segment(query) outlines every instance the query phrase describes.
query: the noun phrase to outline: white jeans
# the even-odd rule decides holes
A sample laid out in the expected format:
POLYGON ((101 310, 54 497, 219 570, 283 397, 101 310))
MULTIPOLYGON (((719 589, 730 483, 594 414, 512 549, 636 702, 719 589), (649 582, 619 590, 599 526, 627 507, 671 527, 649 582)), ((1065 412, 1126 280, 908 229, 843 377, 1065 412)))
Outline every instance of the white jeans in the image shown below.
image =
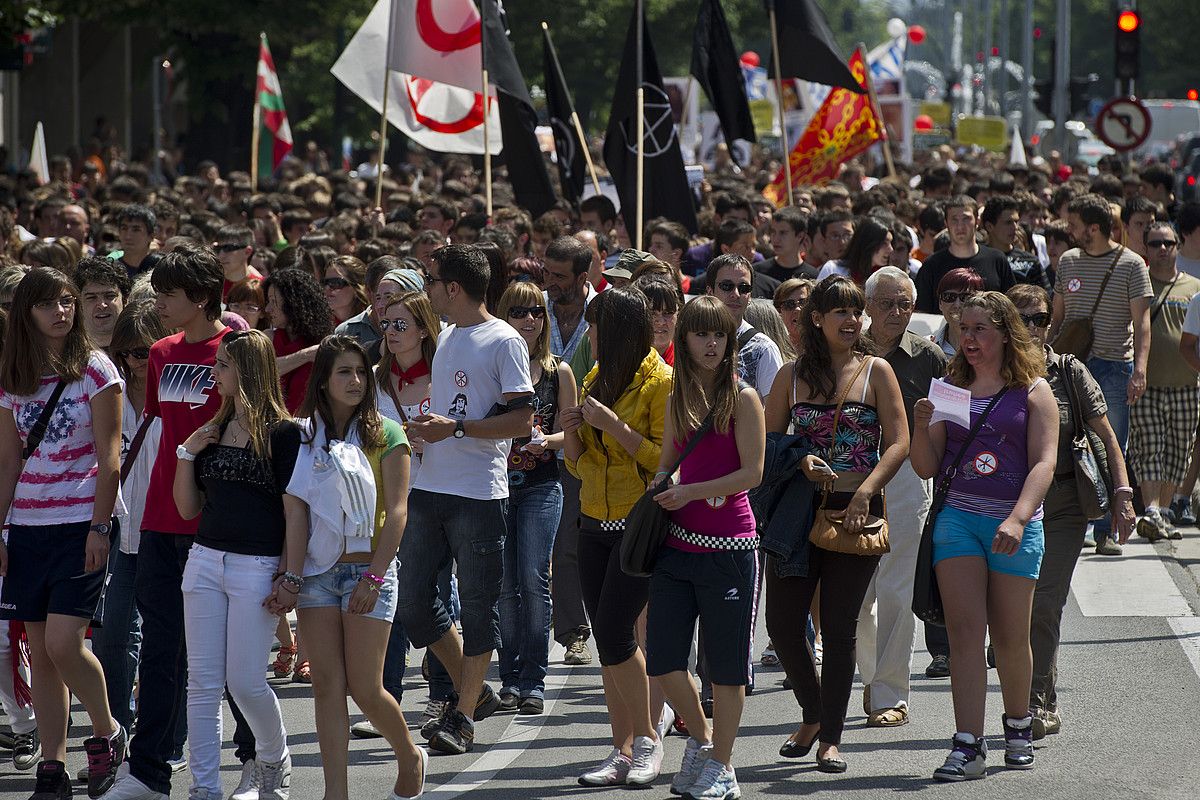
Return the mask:
POLYGON ((10 642, 10 622, 5 620, 0 620, 0 700, 13 732, 19 734, 32 733, 37 727, 32 703, 22 708, 18 703, 15 695, 13 659, 18 659, 18 667, 20 674, 26 685, 30 685, 30 674, 28 668, 19 661, 19 655, 13 649, 10 642))
POLYGON ((863 684, 870 687, 872 711, 908 705, 915 622, 911 608, 915 567, 922 529, 932 501, 932 481, 919 479, 907 459, 887 486, 887 513, 891 551, 883 556, 868 588, 859 617, 857 632, 857 661, 863 684))
POLYGON ((185 629, 189 673, 187 702, 189 759, 194 788, 205 789, 217 797, 223 796, 219 772, 222 741, 222 698, 226 685, 254 734, 258 759, 276 763, 287 756, 286 735, 277 698, 267 682, 264 663, 278 620, 261 605, 269 593, 280 558, 240 555, 195 545, 191 549, 182 579, 185 629))

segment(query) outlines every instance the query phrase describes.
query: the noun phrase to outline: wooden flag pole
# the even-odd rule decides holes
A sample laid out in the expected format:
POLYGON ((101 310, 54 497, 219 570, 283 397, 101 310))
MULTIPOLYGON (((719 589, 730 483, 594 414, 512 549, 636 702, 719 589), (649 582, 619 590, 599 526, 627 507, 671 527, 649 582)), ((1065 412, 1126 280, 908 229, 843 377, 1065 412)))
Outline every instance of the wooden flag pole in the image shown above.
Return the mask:
POLYGON ((580 119, 577 113, 558 59, 557 53, 550 36, 548 25, 544 20, 541 24, 551 51, 559 82, 564 88, 568 105, 570 109, 571 121, 579 140, 595 193, 600 196, 601 191, 595 166, 590 153, 580 119))
MULTIPOLYGON (((636 20, 636 73, 637 83, 636 98, 637 114, 636 186, 635 247, 643 250, 644 178, 645 113, 643 84, 644 80, 644 12, 641 0, 637 0, 635 6, 636 20)), ((628 222, 626 218, 626 229, 628 233, 628 222)))
POLYGON ((783 86, 780 62, 778 32, 775 5, 772 1, 769 7, 769 22, 771 31, 772 47, 775 76, 778 114, 780 127, 788 205, 794 205, 794 201, 790 160, 790 149, 785 121, 783 86))
POLYGON ((253 110, 252 136, 250 160, 251 188, 252 194, 258 192, 258 169, 260 140, 261 112, 261 94, 258 88, 258 66, 261 59, 261 44, 265 36, 265 32, 260 32, 260 51, 256 59, 255 92, 253 110))
POLYGON ((890 147, 890 143, 871 75, 870 65, 867 61, 867 50, 864 44, 859 43, 858 47, 863 59, 865 84, 873 111, 879 123, 885 162, 889 178, 895 179, 897 175, 890 147))

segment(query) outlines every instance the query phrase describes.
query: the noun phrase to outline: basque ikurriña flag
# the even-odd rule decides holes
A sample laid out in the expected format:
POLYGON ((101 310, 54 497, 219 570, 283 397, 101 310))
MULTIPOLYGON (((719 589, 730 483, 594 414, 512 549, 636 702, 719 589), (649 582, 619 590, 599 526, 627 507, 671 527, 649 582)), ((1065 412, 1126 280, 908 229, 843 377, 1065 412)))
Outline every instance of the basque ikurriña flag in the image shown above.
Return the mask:
POLYGON ((258 178, 266 178, 270 176, 293 147, 293 140, 285 109, 279 80, 265 33, 260 35, 260 48, 257 69, 256 100, 260 110, 258 119, 259 137, 258 178))

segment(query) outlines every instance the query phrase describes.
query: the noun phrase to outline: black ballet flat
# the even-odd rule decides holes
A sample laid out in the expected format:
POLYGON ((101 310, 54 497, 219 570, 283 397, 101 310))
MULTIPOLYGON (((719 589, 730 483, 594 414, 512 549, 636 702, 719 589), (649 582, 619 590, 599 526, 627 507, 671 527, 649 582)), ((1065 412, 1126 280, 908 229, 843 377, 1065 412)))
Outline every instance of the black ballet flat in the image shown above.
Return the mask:
POLYGON ((817 755, 817 770, 824 773, 838 774, 845 773, 848 768, 847 763, 839 757, 827 759, 817 755))
POLYGON ((807 744, 802 744, 790 738, 786 740, 779 750, 779 754, 786 758, 802 758, 808 755, 819 738, 820 731, 818 731, 807 744))

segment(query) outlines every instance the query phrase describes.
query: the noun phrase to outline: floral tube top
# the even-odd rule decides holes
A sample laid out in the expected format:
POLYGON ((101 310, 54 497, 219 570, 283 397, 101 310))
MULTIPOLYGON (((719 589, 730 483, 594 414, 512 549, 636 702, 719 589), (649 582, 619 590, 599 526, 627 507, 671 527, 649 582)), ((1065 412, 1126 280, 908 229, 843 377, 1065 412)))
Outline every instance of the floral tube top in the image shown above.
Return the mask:
POLYGON ((803 439, 813 453, 823 458, 835 472, 869 473, 878 463, 881 439, 881 427, 877 408, 863 402, 845 401, 837 425, 837 441, 833 441, 834 416, 837 408, 835 404, 796 403, 790 411, 795 434, 803 439))

